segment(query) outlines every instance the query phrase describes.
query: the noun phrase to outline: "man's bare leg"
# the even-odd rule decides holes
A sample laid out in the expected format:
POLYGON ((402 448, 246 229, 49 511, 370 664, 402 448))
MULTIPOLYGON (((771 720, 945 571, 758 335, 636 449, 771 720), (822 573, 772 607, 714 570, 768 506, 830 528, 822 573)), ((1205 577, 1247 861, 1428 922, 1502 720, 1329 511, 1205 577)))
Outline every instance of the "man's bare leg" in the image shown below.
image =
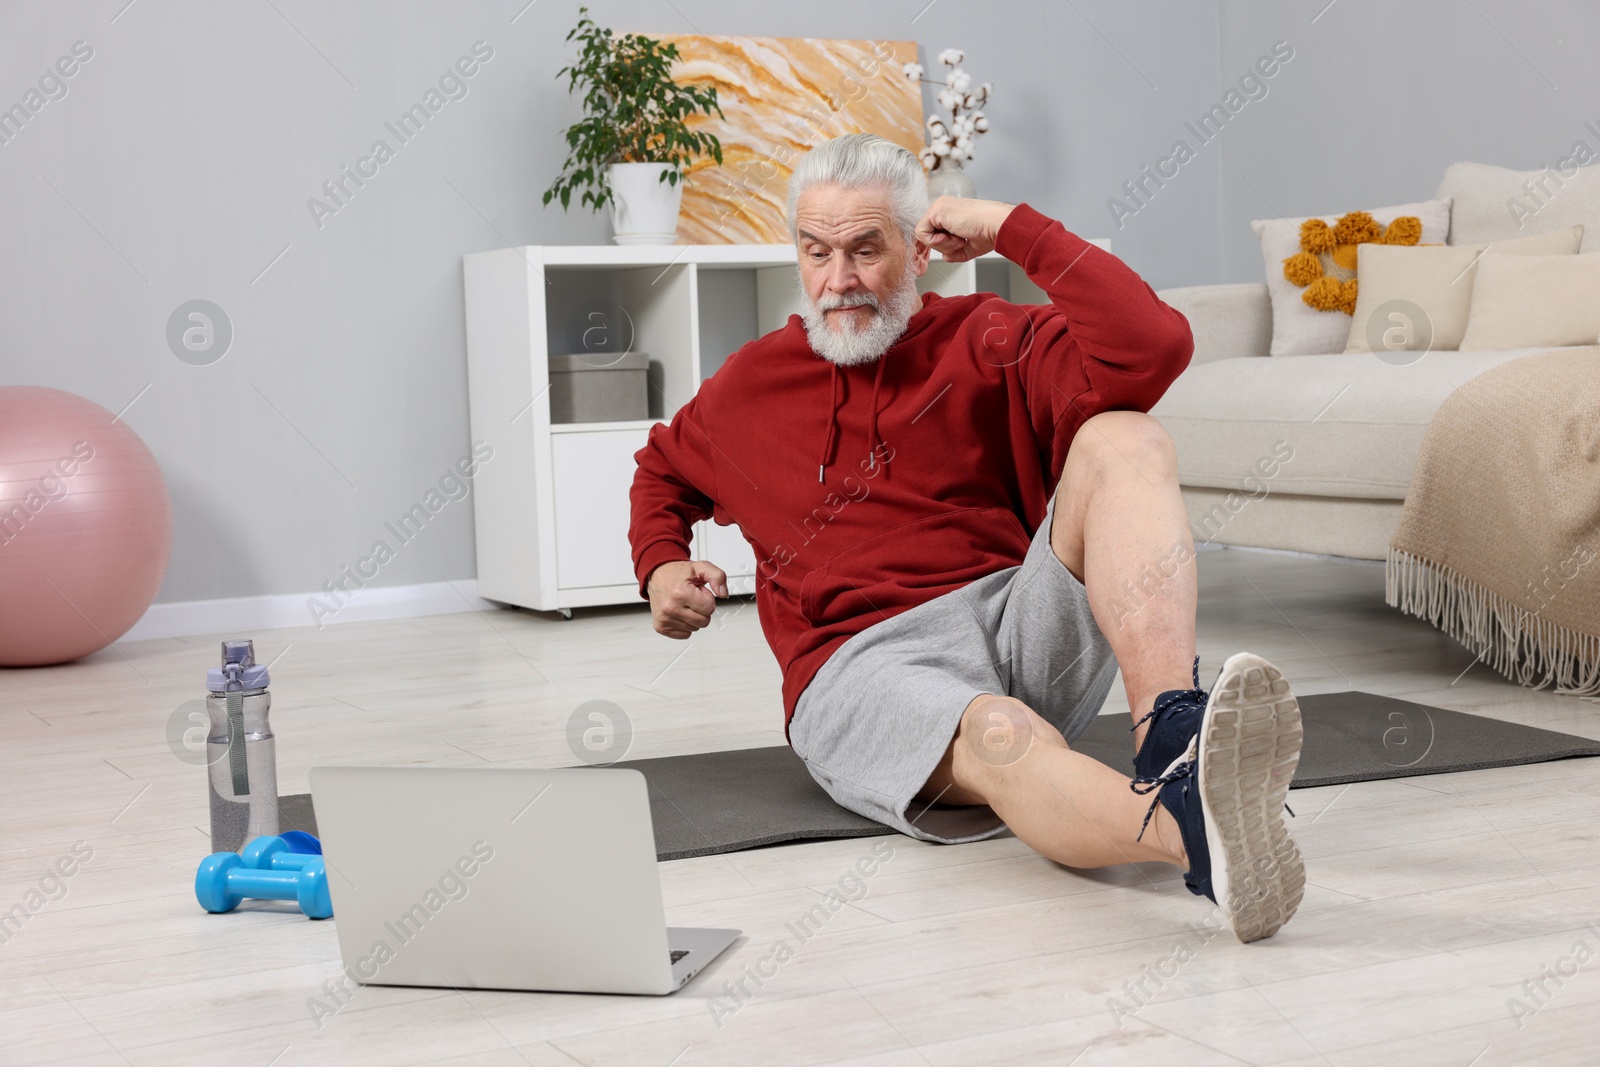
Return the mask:
POLYGON ((1141 841, 1136 839, 1154 796, 1140 796, 1129 789, 1129 778, 1086 755, 1072 750, 1054 727, 1016 699, 986 694, 971 701, 963 715, 954 740, 918 800, 946 804, 989 804, 1019 839, 1041 854, 1071 867, 1092 868, 1132 862, 1160 861, 1188 867, 1180 831, 1167 809, 1159 805, 1141 841))
MULTIPOLYGON (((1205 749, 1184 771, 1199 769, 1199 793, 1169 787, 1160 804, 1127 788, 1129 779, 1072 750, 1054 727, 1010 697, 980 696, 965 709, 946 754, 918 796, 922 801, 990 805, 1025 844, 1066 865, 1088 867, 1153 858, 1185 868, 1190 889, 1216 900, 1234 934, 1244 943, 1271 936, 1296 913, 1305 885, 1303 861, 1282 820, 1281 808, 1298 759, 1302 725, 1293 696, 1276 667, 1244 652, 1229 659, 1220 693, 1231 702, 1227 716, 1208 721, 1205 749), (1193 869, 1182 842, 1205 827, 1193 869), (1144 808, 1152 817, 1142 841, 1135 841, 1144 808), (1203 773, 1216 752, 1222 754, 1221 772, 1203 773)), ((1097 624, 1120 660, 1134 719, 1144 716, 1161 691, 1190 688, 1196 594, 1194 558, 1169 438, 1147 415, 1109 412, 1086 422, 1074 441, 1058 488, 1050 542, 1059 559, 1084 583, 1097 624)))
MULTIPOLYGON (((1056 493, 1051 548, 1086 589, 1095 619, 1119 661, 1134 721, 1149 711, 1160 692, 1191 687, 1197 589, 1192 539, 1177 480, 1175 452, 1169 437, 1153 418, 1136 412, 1106 412, 1087 420, 1073 440, 1056 493)), ((1152 799, 1129 790, 1129 778, 1070 748, 1055 728, 1020 702, 1007 697, 982 696, 967 707, 949 749, 917 798, 947 804, 989 804, 1022 841, 1048 857, 1076 868, 1155 860, 1187 866, 1179 828, 1165 808, 1159 804, 1142 841, 1135 841, 1152 799)), ((1146 726, 1137 728, 1134 750, 1143 742, 1146 726)))
MULTIPOLYGON (((1192 687, 1197 585, 1193 542, 1178 485, 1174 445, 1159 423, 1147 414, 1120 411, 1102 413, 1084 422, 1070 447, 1056 495, 1050 545, 1058 557, 1085 586, 1092 611, 1117 658, 1134 721, 1149 712, 1159 693, 1192 687)), ((1147 724, 1136 731, 1135 748, 1142 744, 1147 724)))

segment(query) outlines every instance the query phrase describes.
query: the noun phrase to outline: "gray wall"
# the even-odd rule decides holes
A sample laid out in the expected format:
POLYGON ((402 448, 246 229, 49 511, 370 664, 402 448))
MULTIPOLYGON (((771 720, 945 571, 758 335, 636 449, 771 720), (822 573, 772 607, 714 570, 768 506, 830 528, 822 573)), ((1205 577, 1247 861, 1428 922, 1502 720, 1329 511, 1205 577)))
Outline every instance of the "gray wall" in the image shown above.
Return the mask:
MULTIPOLYGON (((577 2, 332 3, 220 4, 191 0, 0 5, 0 108, 12 105, 79 39, 95 54, 0 152, 0 383, 54 385, 122 410, 162 463, 174 498, 177 544, 160 601, 312 591, 362 554, 469 449, 460 260, 463 252, 526 243, 605 243, 605 219, 538 203, 563 160, 560 132, 579 112, 553 74, 573 53, 562 39, 576 19, 577 2), (454 99, 319 228, 305 202, 388 132, 384 129, 480 39, 495 51, 454 99), (172 311, 193 298, 220 305, 235 329, 227 356, 205 367, 179 361, 165 339, 172 311)), ((1342 0, 1311 24, 1322 3, 1217 0, 1122 4, 1110 0, 777 5, 717 0, 595 2, 594 17, 619 31, 916 39, 928 64, 943 47, 964 47, 968 71, 998 87, 973 173, 981 196, 1031 203, 1087 236, 1112 236, 1117 251, 1156 286, 1260 277, 1247 220, 1274 213, 1319 212, 1425 196, 1456 157, 1531 166, 1554 158, 1583 133, 1583 102, 1599 99, 1591 55, 1600 25, 1590 5, 1570 1, 1534 18, 1504 0, 1475 1, 1561 89, 1554 91, 1478 13, 1451 0, 1401 5, 1342 0), (1277 39, 1291 40, 1297 55, 1222 132, 1117 228, 1106 203, 1171 145, 1277 39)), ((469 502, 452 503, 381 572, 381 585, 466 577, 474 572, 469 502)))
POLYGON ((1430 198, 1449 163, 1465 160, 1530 170, 1557 163, 1580 138, 1600 152, 1600 138, 1584 128, 1586 121, 1600 127, 1600 5, 1580 0, 1471 0, 1407 0, 1339 0, 1328 8, 1328 0, 1226 0, 1221 4, 1219 77, 1230 82, 1273 40, 1290 40, 1298 52, 1265 100, 1249 106, 1225 133, 1221 190, 1224 226, 1219 281, 1259 281, 1265 266, 1248 224, 1251 219, 1331 213, 1430 198))

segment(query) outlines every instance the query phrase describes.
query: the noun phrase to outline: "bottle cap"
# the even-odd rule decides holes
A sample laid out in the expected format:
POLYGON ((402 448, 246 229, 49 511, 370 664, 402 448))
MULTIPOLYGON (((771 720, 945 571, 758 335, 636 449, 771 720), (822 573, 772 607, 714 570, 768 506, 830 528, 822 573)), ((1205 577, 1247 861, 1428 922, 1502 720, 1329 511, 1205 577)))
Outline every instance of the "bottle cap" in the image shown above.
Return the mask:
POLYGON ((247 690, 265 688, 271 683, 267 665, 256 665, 254 659, 253 639, 221 641, 221 668, 210 668, 207 673, 207 691, 219 693, 227 691, 230 675, 239 682, 240 688, 247 690))
MULTIPOLYGON (((271 683, 267 665, 247 667, 240 674, 241 689, 248 690, 265 688, 271 683)), ((209 691, 219 693, 227 690, 227 676, 221 668, 212 668, 207 671, 207 687, 209 691)))

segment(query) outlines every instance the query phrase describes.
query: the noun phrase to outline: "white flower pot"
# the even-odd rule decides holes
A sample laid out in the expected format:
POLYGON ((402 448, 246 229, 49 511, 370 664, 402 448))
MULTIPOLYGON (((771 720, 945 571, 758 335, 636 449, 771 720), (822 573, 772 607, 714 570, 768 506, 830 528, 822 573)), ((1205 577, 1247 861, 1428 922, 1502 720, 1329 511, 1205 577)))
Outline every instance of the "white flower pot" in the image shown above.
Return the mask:
POLYGON ((663 163, 619 163, 608 165, 608 179, 613 195, 610 204, 615 243, 622 245, 659 245, 675 243, 683 190, 683 178, 674 184, 662 181, 659 176, 671 166, 663 163))

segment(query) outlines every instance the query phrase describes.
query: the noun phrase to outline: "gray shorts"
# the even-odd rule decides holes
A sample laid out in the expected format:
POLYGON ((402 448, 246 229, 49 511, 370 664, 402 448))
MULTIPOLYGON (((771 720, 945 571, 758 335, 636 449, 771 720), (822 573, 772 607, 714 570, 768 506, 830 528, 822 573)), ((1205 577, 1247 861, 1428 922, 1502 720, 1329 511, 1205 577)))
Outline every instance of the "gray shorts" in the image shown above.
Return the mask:
POLYGON ((1084 587, 1055 555, 1049 544, 1050 516, 1048 512, 1020 566, 1004 569, 877 624, 845 641, 832 655, 802 693, 789 726, 789 741, 812 775, 839 805, 919 839, 950 843, 984 839, 1005 828, 989 806, 926 805, 914 800, 948 749, 964 710, 979 694, 1007 695, 1018 699, 1056 727, 1069 742, 1079 736, 1102 707, 1118 670, 1114 654, 1092 615, 1084 587))

